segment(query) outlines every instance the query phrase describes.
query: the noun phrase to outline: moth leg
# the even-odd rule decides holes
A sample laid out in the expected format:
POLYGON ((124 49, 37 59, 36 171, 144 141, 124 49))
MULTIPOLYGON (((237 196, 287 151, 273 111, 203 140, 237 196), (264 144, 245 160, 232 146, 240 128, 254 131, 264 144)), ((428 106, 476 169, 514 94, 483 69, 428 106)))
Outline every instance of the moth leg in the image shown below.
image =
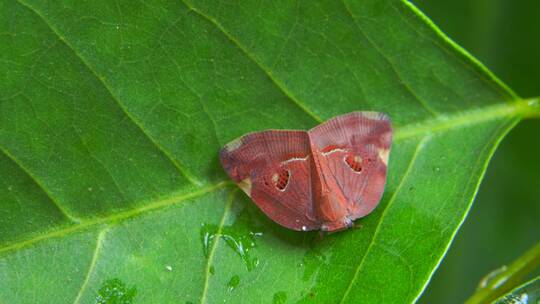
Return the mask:
POLYGON ((362 229, 363 227, 363 226, 359 221, 357 222, 353 222, 352 227, 354 229, 362 229))

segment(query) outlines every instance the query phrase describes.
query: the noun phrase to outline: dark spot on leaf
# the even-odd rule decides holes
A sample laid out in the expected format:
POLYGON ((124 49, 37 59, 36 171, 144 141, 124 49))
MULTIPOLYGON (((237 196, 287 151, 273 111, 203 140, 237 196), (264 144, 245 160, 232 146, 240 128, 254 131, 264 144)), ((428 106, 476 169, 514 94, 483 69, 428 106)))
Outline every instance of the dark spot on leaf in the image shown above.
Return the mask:
POLYGON ((286 302, 287 296, 285 292, 283 291, 279 291, 273 295, 273 299, 272 303, 275 304, 283 304, 286 302))

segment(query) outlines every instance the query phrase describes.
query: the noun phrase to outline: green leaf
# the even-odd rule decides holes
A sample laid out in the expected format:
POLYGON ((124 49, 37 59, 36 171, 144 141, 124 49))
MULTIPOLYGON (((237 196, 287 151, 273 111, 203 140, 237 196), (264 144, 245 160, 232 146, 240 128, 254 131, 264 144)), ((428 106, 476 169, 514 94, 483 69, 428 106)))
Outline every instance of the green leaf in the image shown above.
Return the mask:
POLYGON ((494 302, 494 303, 499 304, 516 304, 537 303, 540 299, 540 276, 535 278, 516 288, 494 302))
MULTIPOLYGON (((480 283, 476 291, 466 302, 466 304, 475 304, 492 303, 492 302, 506 293, 515 294, 519 292, 511 292, 511 290, 521 283, 526 276, 537 271, 540 265, 540 243, 538 243, 517 259, 507 266, 505 265, 493 271, 485 276, 480 283)), ((540 285, 536 284, 537 288, 540 285)))
POLYGON ((133 303, 207 302, 321 303, 410 302, 419 296, 466 215, 492 151, 505 133, 525 115, 538 115, 537 100, 520 100, 484 68, 446 38, 407 2, 394 0, 258 3, 201 1, 109 2, 2 0, 0 8, 0 94, 0 303, 96 303, 106 298, 133 303), (316 233, 291 232, 270 221, 227 180, 216 155, 222 144, 247 132, 271 128, 307 129, 333 116, 356 110, 386 111, 393 120, 396 132, 389 168, 389 180, 383 200, 374 213, 359 222, 362 228, 318 238, 316 233))

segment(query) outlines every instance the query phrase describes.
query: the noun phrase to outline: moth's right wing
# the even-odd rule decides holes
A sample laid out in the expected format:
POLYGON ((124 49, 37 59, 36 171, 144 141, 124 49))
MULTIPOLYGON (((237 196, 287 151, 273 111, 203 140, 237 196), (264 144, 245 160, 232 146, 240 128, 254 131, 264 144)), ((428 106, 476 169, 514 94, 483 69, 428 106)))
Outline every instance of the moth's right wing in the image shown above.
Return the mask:
POLYGON ((334 177, 346 198, 351 219, 362 217, 370 213, 380 201, 386 184, 388 158, 392 139, 392 129, 390 120, 385 114, 377 112, 354 112, 335 117, 309 131, 312 141, 323 159, 328 166, 329 175, 334 177))

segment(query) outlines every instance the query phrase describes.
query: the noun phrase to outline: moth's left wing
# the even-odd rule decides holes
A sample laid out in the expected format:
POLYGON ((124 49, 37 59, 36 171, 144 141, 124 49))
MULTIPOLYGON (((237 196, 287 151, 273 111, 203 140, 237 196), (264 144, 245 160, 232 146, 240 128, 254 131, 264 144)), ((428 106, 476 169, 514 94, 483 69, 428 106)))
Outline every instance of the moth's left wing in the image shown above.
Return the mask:
POLYGON ((348 200, 347 205, 352 220, 367 215, 374 209, 381 199, 386 181, 388 159, 392 137, 392 130, 390 120, 385 114, 376 112, 354 112, 333 118, 309 131, 310 139, 323 161, 322 168, 323 174, 333 177, 344 195, 348 200))
POLYGON ((311 166, 312 162, 308 134, 304 131, 270 130, 248 134, 228 144, 221 150, 220 155, 222 164, 228 174, 257 205, 261 210, 273 220, 288 228, 296 230, 311 230, 318 229, 320 225, 315 217, 312 197, 311 166))

